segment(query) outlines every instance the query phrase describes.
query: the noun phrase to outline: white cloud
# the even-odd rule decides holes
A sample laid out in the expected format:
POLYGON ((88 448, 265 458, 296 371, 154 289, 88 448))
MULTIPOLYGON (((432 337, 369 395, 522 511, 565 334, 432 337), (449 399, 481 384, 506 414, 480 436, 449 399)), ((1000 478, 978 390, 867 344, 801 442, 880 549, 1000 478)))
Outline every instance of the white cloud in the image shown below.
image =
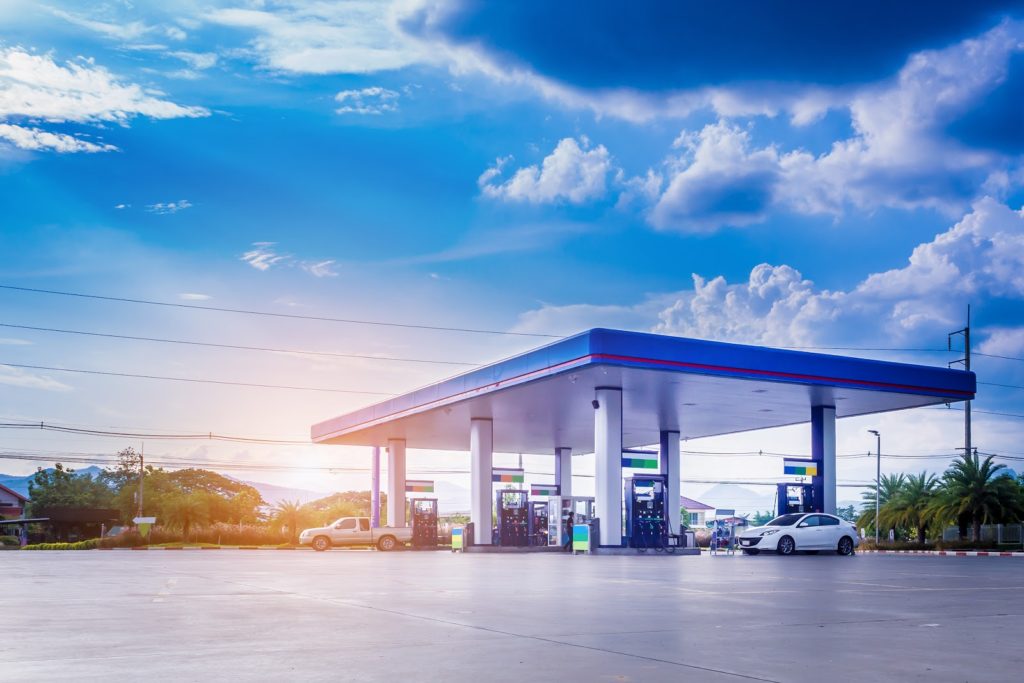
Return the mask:
POLYGON ((99 144, 83 140, 67 134, 51 132, 36 128, 0 123, 0 140, 6 140, 21 149, 36 151, 51 151, 65 153, 82 152, 91 153, 117 150, 115 146, 108 144, 99 144))
POLYGON ((135 84, 123 83, 107 70, 86 59, 57 64, 51 55, 37 55, 17 47, 0 50, 0 116, 37 118, 52 122, 73 122, 84 123, 111 122, 126 123, 136 115, 159 119, 208 116, 209 112, 201 107, 182 106, 161 98, 158 93, 135 84))
POLYGON ((109 38, 124 41, 136 40, 155 30, 141 21, 105 21, 69 12, 53 7, 44 8, 53 15, 71 23, 109 38))
POLYGON ((262 271, 266 271, 275 266, 282 264, 290 264, 293 260, 292 256, 274 251, 275 242, 257 242, 252 245, 254 248, 242 255, 240 259, 256 269, 262 271))
POLYGON ((203 301, 211 299, 210 295, 199 293, 179 293, 179 299, 190 301, 203 301))
POLYGON ((31 341, 14 338, 0 338, 0 345, 21 346, 32 345, 31 341))
POLYGON ((1004 356, 1018 357, 1024 354, 1024 327, 1004 327, 1002 328, 988 328, 981 331, 988 336, 979 346, 977 350, 982 353, 1004 356))
POLYGON ((686 149, 686 155, 674 161, 676 168, 670 177, 666 188, 649 214, 649 220, 656 228, 696 232, 710 231, 725 225, 744 226, 763 220, 779 181, 778 154, 773 147, 751 150, 749 133, 734 125, 721 122, 705 126, 698 134, 683 133, 673 146, 686 149))
POLYGON ((162 73, 167 77, 191 80, 201 77, 201 72, 212 68, 219 62, 219 56, 213 52, 196 52, 177 50, 165 52, 167 56, 180 60, 186 64, 187 68, 170 71, 162 73))
POLYGON ((147 211, 154 213, 163 215, 168 214, 173 214, 192 207, 193 205, 189 200, 185 199, 163 203, 157 203, 147 206, 147 211))
POLYGON ((429 54, 422 51, 419 43, 402 34, 395 25, 395 10, 392 4, 375 0, 356 0, 347 2, 294 2, 272 5, 255 5, 251 8, 223 8, 207 12, 204 18, 209 22, 255 33, 251 46, 264 66, 269 69, 286 72, 322 74, 337 73, 368 73, 398 69, 429 60, 429 54))
POLYGON ((914 53, 893 81, 860 88, 847 103, 855 133, 852 138, 835 142, 829 152, 817 157, 802 151, 791 152, 780 161, 787 181, 781 186, 783 199, 800 211, 812 213, 838 213, 848 204, 867 210, 881 206, 905 209, 931 208, 959 214, 980 189, 1007 172, 1007 160, 997 153, 967 148, 947 136, 945 128, 1006 79, 1010 57, 1024 51, 1024 22, 1006 22, 980 36, 941 50, 914 53))
POLYGON ((130 204, 121 203, 114 206, 114 208, 118 210, 122 210, 128 208, 132 207, 131 206, 130 204))
POLYGON ((305 262, 299 265, 301 269, 318 278, 329 277, 336 277, 338 273, 335 260, 329 259, 315 262, 305 262))
POLYGON ((0 364, 0 384, 25 388, 64 392, 70 391, 72 387, 49 377, 28 372, 22 369, 0 364))
MULTIPOLYGON (((914 249, 905 266, 870 275, 848 291, 820 289, 792 266, 761 264, 753 268, 745 282, 730 283, 722 276, 708 278, 694 273, 692 289, 654 297, 632 306, 569 305, 544 307, 522 314, 523 330, 550 332, 571 331, 586 327, 612 325, 715 340, 783 346, 873 344, 881 337, 894 346, 934 336, 944 338, 946 332, 961 326, 966 301, 999 297, 1017 299, 1024 297, 1024 211, 1016 211, 990 198, 983 198, 955 225, 914 249)), ((1024 327, 991 331, 981 348, 1010 350, 1006 355, 1020 354, 1015 345, 1024 343, 1024 327)))
POLYGON ((579 142, 572 138, 562 139, 551 154, 544 158, 540 166, 534 165, 518 169, 510 179, 503 183, 495 184, 501 175, 502 160, 495 166, 486 170, 477 181, 484 195, 493 198, 534 203, 551 203, 561 201, 577 204, 604 197, 606 193, 606 178, 611 168, 611 157, 603 144, 589 150, 589 142, 585 137, 579 142))
POLYGON ((340 105, 335 111, 339 114, 353 113, 363 115, 377 115, 387 112, 393 112, 397 110, 398 92, 380 87, 368 87, 363 89, 353 90, 344 90, 337 93, 335 97, 336 102, 340 105))
POLYGON ((785 345, 819 342, 865 340, 879 335, 893 342, 905 341, 960 325, 963 302, 975 298, 997 296, 1019 298, 1024 296, 1024 215, 987 197, 977 202, 972 211, 947 231, 916 247, 904 267, 870 275, 850 291, 819 290, 792 267, 762 264, 754 268, 747 283, 730 286, 722 276, 709 280, 694 275, 694 291, 683 294, 661 313, 658 329, 667 332, 724 340, 785 345))
POLYGON ((52 123, 65 122, 92 124, 114 122, 125 125, 137 115, 158 119, 208 116, 209 112, 204 108, 178 105, 161 97, 161 93, 120 81, 108 71, 89 60, 84 59, 58 64, 50 54, 40 55, 31 53, 19 47, 0 48, 0 136, 22 149, 64 152, 97 152, 117 149, 112 145, 92 142, 67 134, 11 123, 20 119, 40 120, 52 123))

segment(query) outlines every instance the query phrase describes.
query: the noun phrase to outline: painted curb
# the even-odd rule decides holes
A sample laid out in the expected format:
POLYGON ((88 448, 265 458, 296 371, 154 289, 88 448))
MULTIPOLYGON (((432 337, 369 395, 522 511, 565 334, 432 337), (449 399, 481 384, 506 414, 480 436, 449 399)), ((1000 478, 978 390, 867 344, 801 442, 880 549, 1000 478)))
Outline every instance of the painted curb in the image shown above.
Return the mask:
POLYGON ((859 550, 858 553, 866 553, 890 555, 911 555, 934 556, 969 557, 1024 557, 1024 552, 1016 551, 947 551, 903 550, 859 550))

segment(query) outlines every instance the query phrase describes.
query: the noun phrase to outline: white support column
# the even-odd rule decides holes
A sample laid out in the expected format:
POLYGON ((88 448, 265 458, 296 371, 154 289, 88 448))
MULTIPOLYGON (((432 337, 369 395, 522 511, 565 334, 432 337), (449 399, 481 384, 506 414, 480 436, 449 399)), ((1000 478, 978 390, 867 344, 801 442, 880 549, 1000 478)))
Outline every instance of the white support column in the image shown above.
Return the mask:
POLYGON ((573 495, 572 490, 572 453, 571 448, 563 447, 555 448, 555 467, 557 475, 555 484, 560 487, 560 495, 563 497, 570 497, 573 495))
POLYGON ((388 439, 388 483, 387 490, 388 498, 387 505, 388 515, 387 526, 402 527, 406 526, 406 443, 405 439, 388 439))
POLYGON ((668 520, 670 533, 678 533, 680 525, 680 506, 681 502, 680 481, 680 433, 675 431, 660 431, 660 465, 661 473, 667 477, 666 498, 668 509, 668 520))
POLYGON ((600 521, 600 546, 620 546, 622 541, 622 392, 620 388, 605 388, 596 388, 595 395, 597 406, 595 410, 595 499, 596 515, 600 521))
POLYGON ((491 419, 472 419, 470 425, 471 473, 471 520, 474 526, 474 534, 473 543, 477 545, 492 545, 492 511, 493 425, 491 419))

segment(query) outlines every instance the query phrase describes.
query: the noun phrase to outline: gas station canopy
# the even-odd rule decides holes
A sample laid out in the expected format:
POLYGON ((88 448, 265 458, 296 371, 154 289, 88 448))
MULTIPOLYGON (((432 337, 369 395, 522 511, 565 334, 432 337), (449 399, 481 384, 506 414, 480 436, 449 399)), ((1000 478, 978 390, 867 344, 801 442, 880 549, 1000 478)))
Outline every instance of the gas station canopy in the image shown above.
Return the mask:
POLYGON ((976 388, 975 374, 960 370, 605 329, 594 329, 312 426, 312 440, 319 443, 386 446, 389 440, 402 439, 412 448, 464 451, 470 449, 470 421, 483 418, 493 420, 493 447, 495 452, 550 453, 556 448, 569 448, 578 453, 595 451, 595 391, 601 388, 622 389, 622 445, 626 448, 659 443, 659 433, 670 430, 687 439, 810 422, 812 406, 835 406, 835 417, 863 415, 973 399, 976 388))

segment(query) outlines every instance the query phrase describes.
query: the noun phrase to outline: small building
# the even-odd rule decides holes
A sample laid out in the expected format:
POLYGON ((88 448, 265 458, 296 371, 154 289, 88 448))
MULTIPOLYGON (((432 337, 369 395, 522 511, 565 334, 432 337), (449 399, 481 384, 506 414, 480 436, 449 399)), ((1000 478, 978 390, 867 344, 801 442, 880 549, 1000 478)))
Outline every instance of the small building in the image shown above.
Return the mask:
POLYGON ((706 524, 706 514, 715 508, 684 496, 680 496, 680 506, 684 513, 684 521, 690 528, 703 528, 706 524))
POLYGON ((25 505, 29 499, 18 492, 0 484, 0 519, 12 519, 21 518, 24 513, 25 505))

